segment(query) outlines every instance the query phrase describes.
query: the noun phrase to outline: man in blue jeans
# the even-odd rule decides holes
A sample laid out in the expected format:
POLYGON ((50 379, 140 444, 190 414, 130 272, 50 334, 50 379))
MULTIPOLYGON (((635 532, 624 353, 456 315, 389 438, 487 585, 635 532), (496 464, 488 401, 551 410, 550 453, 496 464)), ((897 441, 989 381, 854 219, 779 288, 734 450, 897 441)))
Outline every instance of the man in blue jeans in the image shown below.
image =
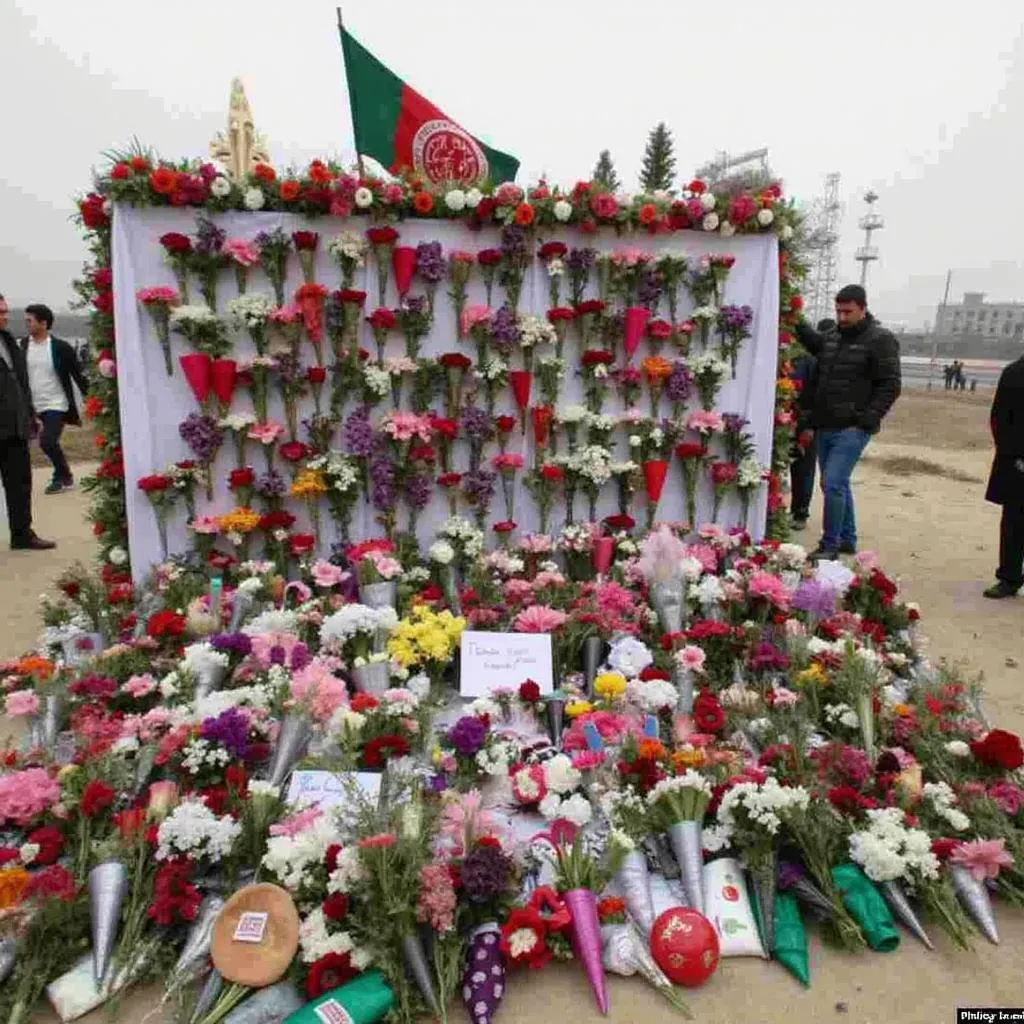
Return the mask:
POLYGON ((812 554, 813 559, 835 559, 840 554, 855 554, 858 544, 853 494, 850 484, 852 472, 868 443, 901 392, 901 372, 899 346, 896 338, 867 311, 866 292, 860 285, 847 285, 838 292, 835 300, 836 328, 819 333, 803 322, 796 327, 799 341, 818 361, 818 381, 810 422, 816 434, 821 485, 824 495, 823 532, 818 548, 812 554))

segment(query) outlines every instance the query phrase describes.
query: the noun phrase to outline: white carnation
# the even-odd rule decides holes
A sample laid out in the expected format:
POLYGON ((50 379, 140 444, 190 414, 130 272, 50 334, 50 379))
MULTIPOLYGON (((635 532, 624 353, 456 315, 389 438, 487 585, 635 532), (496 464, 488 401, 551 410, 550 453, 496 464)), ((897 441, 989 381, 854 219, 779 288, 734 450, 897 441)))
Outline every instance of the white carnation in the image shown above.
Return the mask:
POLYGON ((460 189, 452 189, 444 194, 445 205, 453 212, 460 212, 465 209, 467 202, 466 193, 460 189))
POLYGON ((210 185, 210 190, 213 196, 219 198, 223 198, 229 195, 231 191, 231 183, 224 175, 219 175, 213 179, 210 185))
POLYGON ((257 211, 263 208, 265 204, 265 196, 262 190, 257 187, 249 187, 244 194, 244 204, 246 208, 251 211, 257 211))
POLYGON ((553 209, 554 216, 559 222, 564 223, 568 222, 572 215, 573 209, 571 203, 563 199, 561 199, 555 202, 553 209))

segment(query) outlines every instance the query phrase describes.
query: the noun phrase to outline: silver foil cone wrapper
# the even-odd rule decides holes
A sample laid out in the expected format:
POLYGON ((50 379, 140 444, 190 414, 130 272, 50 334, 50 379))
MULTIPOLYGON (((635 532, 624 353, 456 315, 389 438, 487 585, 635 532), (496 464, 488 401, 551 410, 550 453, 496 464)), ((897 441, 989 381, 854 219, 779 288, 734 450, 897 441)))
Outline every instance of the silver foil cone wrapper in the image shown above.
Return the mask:
POLYGON ((215 1004, 224 986, 224 980, 218 969, 212 968, 198 996, 188 1024, 196 1024, 203 1019, 215 1004))
POLYGON ((394 580, 375 583, 359 586, 359 595, 360 603, 370 608, 377 609, 388 607, 396 608, 397 600, 397 584, 394 580))
POLYGON ((933 945, 909 901, 899 881, 891 880, 879 884, 879 888, 886 902, 894 916, 904 927, 928 949, 933 950, 933 945))
POLYGON ((653 606, 658 615, 662 630, 667 633, 675 633, 680 631, 682 627, 684 594, 684 585, 681 579, 674 579, 669 581, 653 583, 650 588, 650 594, 653 606))
POLYGON ((433 1013, 439 1016, 441 1012, 438 999, 433 987, 431 970, 422 944, 418 935, 412 934, 402 938, 402 948, 405 964, 417 987, 424 1001, 433 1013))
POLYGON ((614 881, 625 902, 627 911, 645 937, 650 934, 656 916, 652 894, 647 858, 641 850, 631 850, 625 857, 614 877, 614 881))
POLYGON ((553 745, 560 750, 563 736, 566 701, 564 697, 549 697, 545 702, 545 708, 549 733, 553 745))
POLYGON ((148 744, 139 749, 135 764, 136 769, 133 790, 133 796, 138 796, 146 786, 153 769, 158 748, 154 745, 148 744))
POLYGON ((372 662, 353 668, 351 672, 356 689, 360 692, 377 697, 381 696, 391 686, 391 668, 389 660, 381 662, 372 662))
POLYGON ((678 691, 679 697, 676 709, 681 714, 691 714, 693 709, 695 692, 693 672, 681 666, 677 666, 673 673, 675 685, 678 691))
POLYGON ((304 755, 311 738, 311 724, 308 716, 300 712, 291 711, 287 713, 281 723, 268 775, 268 781, 275 786, 281 786, 294 767, 304 755))
POLYGON ((683 821, 670 826, 667 831, 672 850, 679 867, 682 887, 688 906, 702 914, 705 908, 702 879, 703 873, 703 855, 701 841, 701 823, 696 821, 683 821))
POLYGON ((204 897, 200 905, 196 918, 191 924, 179 957, 167 980, 167 988, 185 983, 200 975, 208 967, 213 926, 225 902, 221 896, 212 894, 204 897))
POLYGON ((50 750, 55 746, 64 712, 64 699, 62 695, 52 694, 45 697, 43 710, 41 718, 41 743, 50 750))
POLYGON ((7 980, 14 968, 17 957, 17 944, 15 939, 8 937, 0 941, 0 986, 7 980))
POLYGON ((128 871, 126 865, 117 861, 107 861, 96 866, 89 873, 87 882, 90 911, 90 927, 92 944, 94 977, 97 987, 101 987, 110 962, 118 932, 122 904, 128 888, 128 871))
POLYGON ((305 1001, 291 982, 283 981, 257 991, 223 1018, 222 1024, 279 1024, 304 1005, 305 1001))
POLYGON ((218 688, 226 672, 226 667, 219 664, 212 663, 205 666, 202 671, 195 674, 194 687, 194 697, 197 701, 207 696, 218 688))
POLYGON ((950 878, 955 892, 970 917, 985 937, 993 944, 999 944, 998 932, 989 893, 983 881, 976 880, 968 869, 961 865, 949 864, 950 878))
POLYGON ((624 977, 628 977, 639 974, 655 987, 669 989, 673 986, 658 966, 649 950, 648 942, 631 923, 602 926, 602 962, 606 971, 624 977))
POLYGON ((604 642, 600 637, 595 636, 586 638, 583 642, 581 651, 583 670, 587 696, 593 695, 593 684, 598 672, 604 648, 604 642))

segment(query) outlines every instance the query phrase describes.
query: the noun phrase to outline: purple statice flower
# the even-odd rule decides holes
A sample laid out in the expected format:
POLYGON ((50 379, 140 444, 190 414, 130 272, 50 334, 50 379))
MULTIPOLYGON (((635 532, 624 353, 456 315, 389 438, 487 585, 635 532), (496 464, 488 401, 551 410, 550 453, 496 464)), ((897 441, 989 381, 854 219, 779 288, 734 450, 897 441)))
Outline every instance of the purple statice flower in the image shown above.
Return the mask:
POLYGON ((512 863, 509 857, 498 847, 487 845, 474 847, 464 858, 460 870, 462 888, 471 903, 483 904, 490 903, 500 898, 508 890, 512 869, 512 863))
POLYGON ((369 471, 371 490, 371 501, 375 509, 379 511, 387 511, 393 509, 397 501, 396 476, 394 463, 387 451, 379 447, 371 456, 369 471))
POLYGON ((480 468, 464 473, 462 481, 462 490, 468 504, 481 515, 485 515, 492 501, 495 487, 496 475, 493 471, 484 468, 480 468))
POLYGON ((690 397, 692 382, 692 378, 684 360, 675 360, 672 366, 672 371, 666 383, 665 393, 669 401, 673 403, 684 403, 690 397))
POLYGON ((791 599, 791 607, 804 612, 818 621, 827 618, 834 613, 838 596, 835 590, 815 579, 811 579, 800 582, 793 592, 791 599))
POLYGON ((723 305, 719 311, 720 322, 726 331, 739 333, 748 331, 753 320, 753 309, 749 306, 723 305))
POLYGON ((441 243, 438 241, 420 242, 416 249, 416 274, 429 284, 437 284, 444 278, 447 268, 441 243))
POLYGON ((429 776, 426 781, 426 785, 428 792, 434 795, 439 795, 443 793, 448 789, 449 785, 448 777, 443 773, 434 773, 429 776))
POLYGON ((749 425, 749 421, 737 413, 724 413, 722 418, 725 432, 739 434, 749 425))
POLYGON ((343 430, 345 446, 350 454, 360 458, 367 458, 372 454, 374 436, 370 418, 369 407, 363 406, 354 410, 346 419, 343 430))
POLYGON ((255 486, 256 493, 261 497, 267 499, 274 499, 283 497, 287 491, 287 484, 280 472, 273 468, 258 477, 255 486))
POLYGON ((500 245, 503 260, 521 265, 525 264, 528 258, 525 231, 517 225, 509 225, 502 229, 500 245))
POLYGON ((195 252, 202 255, 214 255, 220 252, 226 239, 226 233, 210 220, 200 216, 197 220, 197 231, 194 246, 195 252))
POLYGON ((402 314, 412 317, 426 317, 429 313, 429 299, 425 296, 407 295, 402 298, 398 309, 395 311, 401 320, 402 314))
POLYGON ((421 473, 415 473, 405 481, 404 496, 406 502, 410 508, 420 511, 425 508, 430 502, 432 490, 431 485, 431 479, 428 475, 421 473))
POLYGON ((520 338, 520 334, 516 315, 507 304, 499 308, 493 315, 490 322, 490 330, 495 349, 506 359, 520 338))
POLYGON ((342 332, 345 322, 344 304, 340 299, 340 292, 335 291, 330 293, 325 303, 324 312, 325 325, 328 334, 336 334, 342 332))
POLYGON ((447 739, 459 754, 465 757, 474 757, 483 747, 486 740, 488 728, 484 721, 475 716, 464 716, 457 721, 447 734, 447 739))
POLYGON ((248 734, 249 728, 249 719, 235 707, 230 707, 214 718, 210 718, 203 721, 200 732, 200 738, 223 747, 234 757, 244 760, 249 748, 248 734))
POLYGON ((657 307, 663 291, 663 281, 659 272, 654 267, 647 267, 642 273, 638 282, 637 295, 638 304, 653 313, 657 307))
POLYGON ((188 445, 194 456, 201 462, 212 462, 223 442, 223 436, 216 420, 208 416, 192 413, 179 426, 179 435, 188 445))
POLYGON ((792 888, 800 882, 805 876, 799 864, 788 861, 780 861, 778 867, 778 885, 781 890, 787 890, 792 888))
POLYGON ((305 372, 301 366, 297 357, 289 352, 277 357, 274 371, 281 384, 293 384, 305 377, 305 372))
POLYGON ((251 639, 247 634, 239 633, 223 633, 212 637, 210 643, 214 650, 223 653, 236 655, 243 658, 249 655, 252 649, 251 639))
POLYGON ((586 274, 593 268, 596 257, 596 250, 584 247, 585 248, 572 248, 568 253, 566 259, 567 268, 572 273, 586 274))
POLYGON ((750 654, 749 665, 753 671, 782 671, 789 667, 789 656, 771 643, 760 642, 750 654))
POLYGON ((470 440, 485 441, 491 436, 493 429, 493 421, 484 410, 471 403, 467 403, 461 411, 459 424, 461 433, 470 440))

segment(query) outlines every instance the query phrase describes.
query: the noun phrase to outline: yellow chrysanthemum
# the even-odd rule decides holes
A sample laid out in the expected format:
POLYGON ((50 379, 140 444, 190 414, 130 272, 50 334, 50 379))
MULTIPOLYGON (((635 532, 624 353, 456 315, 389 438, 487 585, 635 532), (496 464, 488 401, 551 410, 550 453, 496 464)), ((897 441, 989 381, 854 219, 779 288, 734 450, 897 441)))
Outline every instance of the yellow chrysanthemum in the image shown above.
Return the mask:
POLYGON ((223 515, 218 518, 218 526, 223 533, 235 533, 244 535, 252 532, 257 528, 261 518, 258 513, 246 507, 238 507, 223 515))
POLYGON ((617 699, 625 693, 627 683, 625 678, 621 673, 609 672, 597 676, 594 681, 594 691, 601 699, 612 701, 617 699))
POLYGON ((571 719, 593 711, 593 705, 589 701, 583 700, 576 700, 569 703, 565 706, 565 712, 571 719))
POLYGON ((302 469, 297 475, 290 488, 292 496, 302 498, 325 494, 327 489, 325 481, 320 471, 312 469, 302 469))
POLYGON ((795 681, 798 686, 824 686, 829 684, 829 676, 819 663, 814 663, 807 668, 801 671, 796 677, 795 681))

